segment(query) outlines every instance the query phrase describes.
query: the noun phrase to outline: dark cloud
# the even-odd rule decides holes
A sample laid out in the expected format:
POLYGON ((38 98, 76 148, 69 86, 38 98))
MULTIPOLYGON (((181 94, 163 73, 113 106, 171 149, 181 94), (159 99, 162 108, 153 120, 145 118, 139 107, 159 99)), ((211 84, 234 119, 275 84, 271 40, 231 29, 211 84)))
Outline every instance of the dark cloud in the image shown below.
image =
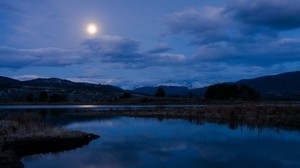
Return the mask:
POLYGON ((185 34, 193 36, 193 43, 207 43, 226 40, 229 38, 226 30, 228 25, 230 21, 225 15, 222 15, 223 8, 213 7, 206 7, 199 11, 193 8, 184 10, 185 11, 173 13, 165 17, 165 23, 168 28, 168 34, 185 34))
POLYGON ((223 13, 229 14, 235 19, 240 22, 247 24, 247 25, 269 27, 267 28, 278 30, 285 30, 296 29, 300 27, 300 0, 255 0, 247 1, 235 0, 231 0, 228 4, 223 13))
POLYGON ((169 46, 164 44, 162 45, 161 45, 152 49, 147 52, 147 53, 152 54, 163 53, 171 50, 173 49, 169 46))
POLYGON ((23 11, 11 4, 7 2, 0 2, 0 9, 6 10, 12 12, 23 13, 23 11))
POLYGON ((156 66, 170 64, 179 64, 186 60, 186 56, 182 54, 166 53, 168 51, 172 49, 166 45, 162 45, 147 52, 143 52, 139 51, 139 42, 133 39, 116 36, 104 36, 96 39, 90 39, 83 42, 82 44, 93 56, 98 58, 101 62, 110 63, 118 63, 120 68, 124 68, 137 69, 144 68, 152 66, 156 66))
POLYGON ((135 40, 128 38, 116 36, 111 36, 105 35, 101 37, 94 39, 88 39, 81 43, 82 46, 88 51, 90 55, 96 59, 101 62, 108 63, 119 63, 118 67, 121 68, 127 67, 130 68, 140 68, 145 65, 140 65, 142 64, 144 59, 145 59, 145 55, 139 53, 139 42, 135 40))
POLYGON ((137 52, 137 51, 139 47, 139 43, 135 40, 130 39, 128 38, 116 36, 110 36, 106 35, 99 38, 86 40, 81 44, 84 46, 89 50, 101 53, 105 55, 118 54, 129 54, 137 52))
POLYGON ((299 42, 299 38, 282 37, 282 33, 292 29, 296 29, 300 27, 300 1, 296 0, 287 1, 273 0, 257 0, 249 1, 231 0, 223 7, 205 7, 199 10, 195 9, 187 9, 180 12, 173 13, 165 17, 165 23, 168 29, 166 33, 174 35, 183 34, 191 38, 191 44, 198 47, 197 52, 188 60, 192 64, 196 64, 200 61, 208 61, 225 62, 233 64, 246 64, 264 66, 268 66, 284 62, 290 62, 297 61, 300 57, 299 42))
POLYGON ((260 43, 262 42, 252 43, 243 43, 241 44, 237 43, 233 43, 221 44, 217 43, 208 45, 204 45, 200 46, 198 50, 192 59, 200 61, 211 61, 226 62, 238 64, 248 64, 264 66, 268 66, 279 63, 286 62, 296 61, 300 59, 300 49, 295 46, 300 46, 300 39, 284 38, 286 39, 278 39, 275 41, 260 43))
POLYGON ((50 48, 28 49, 18 49, 9 47, 1 46, 0 49, 0 67, 3 68, 20 68, 28 66, 63 66, 75 64, 80 64, 88 62, 89 60, 85 55, 85 54, 80 51, 55 48, 50 48))
POLYGON ((296 0, 283 1, 279 0, 256 0, 250 1, 230 0, 225 7, 205 7, 199 10, 193 8, 178 12, 173 13, 165 17, 165 23, 168 29, 168 34, 185 34, 193 36, 197 44, 225 41, 233 41, 240 40, 246 36, 246 38, 253 39, 253 34, 259 34, 259 36, 265 35, 266 36, 277 36, 280 31, 282 31, 300 28, 300 1, 296 0))
POLYGON ((0 68, 13 68, 18 69, 33 66, 47 66, 51 67, 60 66, 65 66, 77 64, 82 64, 90 62, 107 63, 113 68, 120 69, 128 68, 129 69, 140 69, 152 66, 180 64, 186 60, 186 56, 182 54, 170 53, 160 53, 171 49, 166 46, 160 48, 160 52, 156 48, 156 52, 152 51, 152 53, 139 51, 139 42, 135 40, 128 38, 116 36, 111 36, 105 35, 100 38, 84 40, 81 44, 81 46, 76 49, 47 48, 27 49, 20 49, 3 46, 0 46, 0 68))

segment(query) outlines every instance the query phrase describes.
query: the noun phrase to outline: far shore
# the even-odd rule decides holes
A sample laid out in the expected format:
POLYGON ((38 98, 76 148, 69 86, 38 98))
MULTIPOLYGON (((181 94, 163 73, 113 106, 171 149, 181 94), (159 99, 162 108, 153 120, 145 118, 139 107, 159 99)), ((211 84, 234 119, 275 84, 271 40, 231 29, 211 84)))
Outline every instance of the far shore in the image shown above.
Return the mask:
POLYGON ((70 112, 68 115, 89 117, 110 116, 144 117, 148 117, 162 119, 185 119, 200 124, 206 122, 210 122, 228 125, 230 128, 235 129, 239 128, 241 126, 246 126, 250 128, 256 128, 260 129, 267 128, 280 129, 295 130, 300 131, 300 104, 289 104, 291 103, 283 104, 274 103, 264 104, 246 103, 244 104, 227 104, 211 105, 200 107, 184 107, 166 108, 163 106, 158 106, 152 109, 136 110, 128 109, 130 110, 115 110, 103 111, 99 110, 91 111, 86 111, 83 113, 74 113, 70 112))
POLYGON ((243 104, 262 104, 262 105, 266 104, 279 105, 277 104, 288 105, 293 104, 297 105, 298 103, 300 106, 300 101, 218 101, 208 100, 186 99, 181 99, 175 98, 173 99, 150 99, 145 102, 141 102, 140 100, 112 101, 90 102, 0 102, 0 106, 11 105, 227 105, 236 104, 234 105, 243 104))

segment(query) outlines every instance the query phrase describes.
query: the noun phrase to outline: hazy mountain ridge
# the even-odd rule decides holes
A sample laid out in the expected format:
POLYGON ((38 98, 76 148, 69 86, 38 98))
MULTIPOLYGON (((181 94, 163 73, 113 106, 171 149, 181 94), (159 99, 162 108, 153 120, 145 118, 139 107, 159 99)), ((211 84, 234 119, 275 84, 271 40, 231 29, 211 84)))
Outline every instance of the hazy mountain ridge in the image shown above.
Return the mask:
MULTIPOLYGON (((36 100, 40 93, 40 92, 45 91, 49 92, 49 96, 55 94, 59 94, 67 96, 67 101, 90 101, 113 100, 120 97, 125 91, 117 86, 96 84, 77 82, 73 82, 68 80, 56 78, 39 78, 31 80, 22 81, 0 76, 0 100, 5 101, 25 101, 24 97, 33 95, 36 100)), ((264 99, 269 100, 300 100, 300 70, 295 72, 291 72, 274 75, 264 76, 252 79, 245 79, 234 82, 240 85, 247 85, 259 91, 264 99)), ((189 97, 187 96, 202 97, 205 93, 207 87, 189 89, 185 86, 163 86, 151 87, 145 86, 128 91, 135 94, 148 95, 153 96, 159 87, 163 88, 167 96, 174 97, 189 97)))
POLYGON ((262 94, 262 96, 268 99, 296 100, 300 100, 300 71, 296 71, 294 72, 290 72, 274 75, 265 76, 252 79, 244 79, 237 82, 235 83, 240 84, 244 84, 256 89, 257 90, 262 94))
MULTIPOLYGON (((246 85, 251 87, 255 89, 260 92, 263 98, 267 100, 300 100, 300 70, 295 72, 289 72, 276 75, 272 75, 264 76, 252 79, 245 79, 234 82, 240 85, 246 85)), ((171 86, 175 91, 172 93, 166 91, 169 95, 173 95, 186 96, 190 93, 197 97, 203 97, 207 88, 208 87, 189 89, 184 92, 180 92, 179 95, 175 88, 181 88, 176 86, 171 86)), ((133 90, 134 92, 149 95, 154 95, 158 87, 140 87, 142 88, 137 88, 133 90)))
POLYGON ((47 100, 52 101, 58 101, 81 102, 94 101, 109 100, 113 100, 123 94, 124 91, 120 88, 115 86, 110 85, 106 85, 85 83, 72 82, 72 81, 56 78, 39 78, 25 81, 21 81, 5 77, 0 77, 0 101, 36 101, 41 101, 40 96, 41 92, 47 92, 47 100))

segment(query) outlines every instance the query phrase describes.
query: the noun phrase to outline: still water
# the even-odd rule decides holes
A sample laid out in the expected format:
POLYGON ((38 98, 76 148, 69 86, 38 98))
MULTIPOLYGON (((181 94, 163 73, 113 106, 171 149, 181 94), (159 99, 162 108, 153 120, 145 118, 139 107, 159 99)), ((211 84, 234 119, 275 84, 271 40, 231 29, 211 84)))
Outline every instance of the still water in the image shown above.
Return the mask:
POLYGON ((74 150, 51 154, 46 154, 30 156, 21 159, 26 168, 101 168, 120 168, 125 167, 136 168, 140 167, 144 168, 163 167, 225 167, 236 168, 245 167, 254 168, 252 167, 293 168, 300 167, 300 133, 296 131, 273 130, 269 129, 260 130, 243 127, 232 130, 226 125, 220 125, 212 123, 196 124, 185 120, 175 119, 164 120, 152 118, 136 118, 130 117, 88 118, 82 119, 65 117, 57 114, 51 117, 45 117, 50 121, 71 130, 79 130, 93 133, 101 135, 101 137, 93 141, 88 145, 74 150))

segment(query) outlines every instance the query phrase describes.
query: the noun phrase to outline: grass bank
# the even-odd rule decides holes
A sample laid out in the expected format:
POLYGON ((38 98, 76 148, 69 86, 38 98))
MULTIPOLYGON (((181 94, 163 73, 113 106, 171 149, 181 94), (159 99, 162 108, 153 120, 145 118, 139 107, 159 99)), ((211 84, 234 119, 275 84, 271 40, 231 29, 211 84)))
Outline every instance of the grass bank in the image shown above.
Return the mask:
POLYGON ((259 128, 261 129, 266 127, 278 129, 300 130, 300 104, 260 104, 254 103, 248 104, 243 104, 217 105, 210 105, 201 107, 193 108, 186 107, 182 108, 165 108, 162 106, 158 106, 152 109, 138 110, 121 110, 99 111, 88 111, 90 112, 72 114, 70 115, 95 116, 118 116, 141 117, 152 117, 164 119, 165 118, 177 118, 186 119, 190 121, 195 122, 200 124, 204 122, 212 122, 222 124, 227 124, 230 128, 235 129, 241 126, 247 126, 250 128, 259 128))
POLYGON ((20 160, 24 156, 43 153, 56 152, 67 150, 69 150, 80 147, 89 143, 90 141, 99 137, 98 135, 91 134, 78 131, 69 131, 62 128, 54 127, 40 122, 40 116, 35 113, 24 113, 26 114, 13 115, 9 115, 4 119, 0 120, 0 168, 20 168, 24 167, 20 160))

